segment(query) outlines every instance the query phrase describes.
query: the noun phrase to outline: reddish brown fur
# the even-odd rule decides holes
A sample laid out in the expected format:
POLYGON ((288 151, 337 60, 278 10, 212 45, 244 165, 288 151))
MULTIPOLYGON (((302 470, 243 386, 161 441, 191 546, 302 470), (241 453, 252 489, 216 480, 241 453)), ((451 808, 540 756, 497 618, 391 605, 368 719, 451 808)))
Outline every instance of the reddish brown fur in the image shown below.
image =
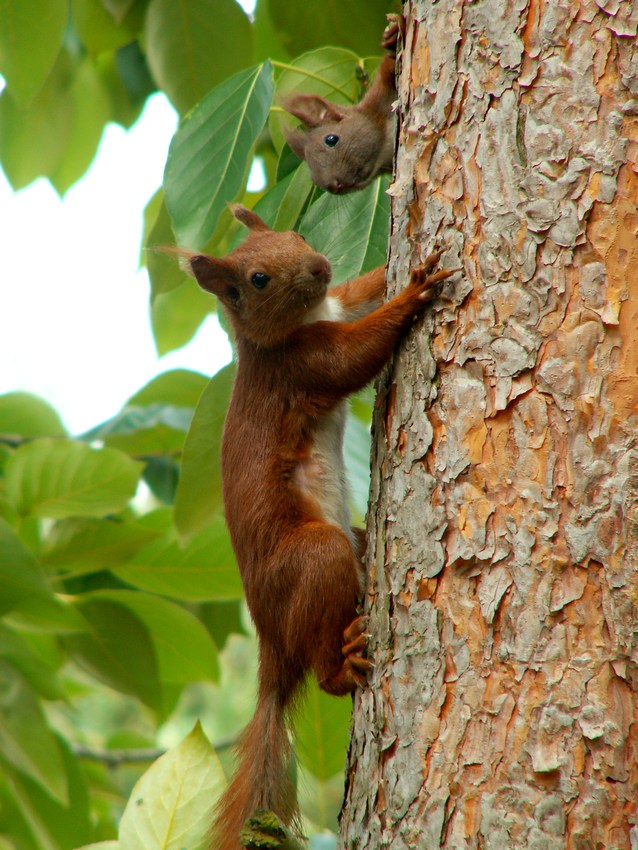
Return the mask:
POLYGON ((306 673, 313 669, 323 690, 342 695, 365 683, 369 664, 363 656, 365 645, 364 624, 357 614, 362 534, 326 521, 322 505, 309 492, 328 472, 325 458, 313 456, 318 431, 347 395, 365 386, 390 358, 397 342, 435 292, 435 284, 449 273, 427 274, 439 255, 434 255, 403 292, 381 306, 385 275, 382 267, 329 291, 353 321, 307 321, 323 308, 331 272, 327 259, 314 251, 296 234, 271 232, 255 214, 238 207, 234 214, 252 229, 246 241, 223 260, 189 254, 190 265, 201 286, 217 295, 228 310, 236 334, 238 369, 223 436, 222 469, 226 518, 260 644, 259 696, 256 714, 241 738, 238 770, 222 800, 214 829, 213 850, 239 850, 238 831, 257 807, 272 810, 287 824, 295 820, 296 802, 286 767, 290 752, 284 717, 306 673), (257 272, 271 276, 265 287, 257 290, 251 279, 257 272))

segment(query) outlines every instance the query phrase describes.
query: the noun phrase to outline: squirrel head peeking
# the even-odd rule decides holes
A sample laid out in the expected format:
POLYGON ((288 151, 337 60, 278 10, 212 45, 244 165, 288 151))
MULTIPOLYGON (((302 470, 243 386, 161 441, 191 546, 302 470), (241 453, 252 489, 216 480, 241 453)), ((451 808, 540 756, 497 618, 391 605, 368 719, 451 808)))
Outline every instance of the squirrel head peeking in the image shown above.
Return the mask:
POLYGON ((271 230, 255 212, 236 204, 231 208, 236 218, 249 228, 249 234, 243 243, 225 257, 220 259, 199 253, 184 253, 186 267, 203 289, 216 295, 226 309, 237 335, 260 345, 272 345, 283 341, 291 332, 304 323, 310 311, 324 300, 331 277, 331 266, 326 257, 314 251, 299 234, 292 231, 280 232, 271 230))
POLYGON ((313 183, 325 190, 337 194, 343 194, 364 188, 381 172, 391 170, 392 166, 393 140, 391 130, 387 125, 392 120, 391 115, 372 114, 359 106, 340 106, 314 95, 297 95, 284 100, 283 107, 302 122, 302 128, 286 132, 288 143, 295 154, 307 162, 313 183))

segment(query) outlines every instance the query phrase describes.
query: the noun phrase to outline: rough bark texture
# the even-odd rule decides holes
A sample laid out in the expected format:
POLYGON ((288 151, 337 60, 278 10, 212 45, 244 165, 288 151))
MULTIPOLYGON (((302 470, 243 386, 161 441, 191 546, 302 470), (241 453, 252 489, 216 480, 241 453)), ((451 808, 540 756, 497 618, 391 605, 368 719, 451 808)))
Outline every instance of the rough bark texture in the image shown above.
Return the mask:
POLYGON ((404 285, 409 272, 440 240, 447 240, 446 265, 463 266, 432 313, 410 337, 382 388, 376 419, 369 535, 369 604, 375 673, 370 689, 356 697, 348 792, 341 822, 345 850, 468 848, 544 850, 638 848, 638 455, 636 451, 638 332, 638 3, 624 0, 483 0, 476 2, 411 0, 400 76, 399 133, 390 260, 391 290, 404 285))

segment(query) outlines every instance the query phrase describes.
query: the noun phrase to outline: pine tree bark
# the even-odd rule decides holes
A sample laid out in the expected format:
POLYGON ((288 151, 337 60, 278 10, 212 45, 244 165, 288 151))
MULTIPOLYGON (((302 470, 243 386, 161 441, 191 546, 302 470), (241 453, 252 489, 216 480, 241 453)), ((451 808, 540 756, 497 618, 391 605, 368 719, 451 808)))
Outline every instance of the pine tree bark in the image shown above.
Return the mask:
POLYGON ((370 688, 356 697, 347 791, 341 825, 344 850, 475 848, 542 850, 638 848, 638 454, 635 447, 638 403, 638 4, 629 0, 408 1, 406 35, 399 76, 399 131, 389 268, 390 292, 396 291, 437 243, 447 242, 444 264, 463 268, 404 345, 383 383, 375 417, 368 557, 371 653, 376 666, 370 688))

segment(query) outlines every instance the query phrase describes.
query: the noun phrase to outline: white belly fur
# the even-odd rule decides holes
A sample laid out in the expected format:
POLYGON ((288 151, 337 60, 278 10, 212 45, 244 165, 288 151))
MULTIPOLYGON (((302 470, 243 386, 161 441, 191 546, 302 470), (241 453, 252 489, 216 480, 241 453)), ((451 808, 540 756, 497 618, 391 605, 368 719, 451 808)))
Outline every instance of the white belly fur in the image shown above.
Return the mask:
MULTIPOLYGON (((313 435, 313 446, 310 457, 298 467, 296 477, 298 485, 303 492, 317 503, 326 522, 340 527, 352 541, 350 512, 348 505, 348 485, 343 454, 343 445, 347 411, 347 402, 343 401, 331 412, 318 420, 317 427, 313 435)), ((307 323, 318 321, 342 321, 346 314, 338 299, 328 296, 325 300, 311 311, 306 318, 307 323)))

